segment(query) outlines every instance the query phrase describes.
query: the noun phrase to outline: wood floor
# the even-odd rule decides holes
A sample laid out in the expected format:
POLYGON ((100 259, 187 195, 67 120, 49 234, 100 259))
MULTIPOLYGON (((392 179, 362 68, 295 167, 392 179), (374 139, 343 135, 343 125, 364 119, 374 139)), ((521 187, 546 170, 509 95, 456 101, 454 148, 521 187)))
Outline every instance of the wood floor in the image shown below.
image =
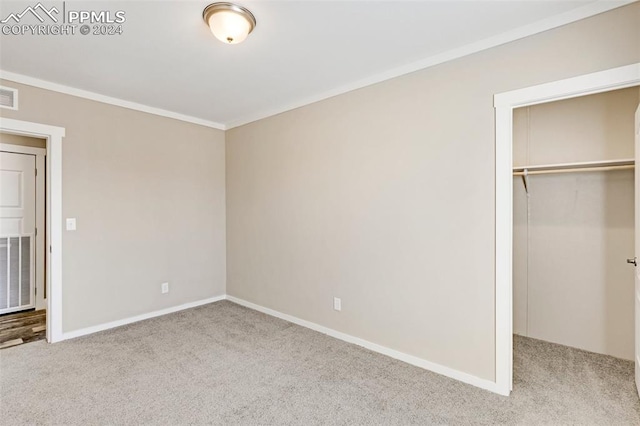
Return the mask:
POLYGON ((46 310, 30 311, 8 314, 0 316, 0 349, 6 348, 22 344, 44 339, 46 338, 46 310))

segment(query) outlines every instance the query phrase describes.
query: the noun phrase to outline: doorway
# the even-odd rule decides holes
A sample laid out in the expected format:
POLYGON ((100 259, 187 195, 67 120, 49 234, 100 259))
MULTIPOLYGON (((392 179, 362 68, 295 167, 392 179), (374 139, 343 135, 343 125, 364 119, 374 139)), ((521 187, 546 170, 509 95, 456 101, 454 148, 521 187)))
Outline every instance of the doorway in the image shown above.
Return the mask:
POLYGON ((62 213, 62 140, 65 134, 65 128, 37 123, 0 117, 0 132, 7 134, 32 137, 46 140, 46 214, 45 222, 47 246, 44 248, 47 252, 45 263, 46 308, 46 340, 51 343, 60 341, 64 339, 62 328, 62 213))
POLYGON ((44 139, 0 133, 0 349, 46 338, 46 279, 45 275, 46 253, 45 200, 46 186, 46 140, 44 139))
POLYGON ((640 63, 535 86, 495 95, 494 101, 496 125, 496 169, 495 184, 496 193, 495 260, 496 282, 495 334, 496 340, 496 393, 509 395, 513 384, 513 165, 513 112, 515 108, 598 93, 640 85, 640 63))

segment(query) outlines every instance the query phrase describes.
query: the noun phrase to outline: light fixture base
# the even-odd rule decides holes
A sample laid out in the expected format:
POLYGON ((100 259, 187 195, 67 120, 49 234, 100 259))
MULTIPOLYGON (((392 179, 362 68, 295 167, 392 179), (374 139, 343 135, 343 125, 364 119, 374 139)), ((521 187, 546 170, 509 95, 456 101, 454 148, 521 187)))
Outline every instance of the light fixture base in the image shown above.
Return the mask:
MULTIPOLYGON (((247 9, 234 3, 224 2, 217 2, 208 5, 203 11, 203 19, 210 28, 216 38, 228 44, 234 44, 243 41, 246 36, 252 32, 256 25, 256 20, 254 15, 247 9), (244 19, 248 28, 243 28, 246 30, 240 40, 238 40, 231 35, 226 35, 213 26, 216 20, 213 16, 219 13, 221 17, 224 14, 231 16, 235 15, 244 19)), ((241 25, 244 27, 245 23, 241 25)))

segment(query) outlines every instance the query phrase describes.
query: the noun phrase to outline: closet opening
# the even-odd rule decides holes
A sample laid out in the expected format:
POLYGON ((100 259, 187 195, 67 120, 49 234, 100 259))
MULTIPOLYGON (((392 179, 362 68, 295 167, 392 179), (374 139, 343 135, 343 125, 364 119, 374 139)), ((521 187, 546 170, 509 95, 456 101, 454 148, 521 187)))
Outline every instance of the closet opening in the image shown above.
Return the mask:
POLYGON ((514 108, 512 119, 513 196, 512 261, 513 389, 517 389, 521 378, 534 376, 579 391, 584 380, 599 380, 598 386, 619 390, 624 388, 635 397, 634 362, 636 355, 635 291, 636 221, 635 204, 636 184, 635 169, 637 124, 635 115, 640 103, 640 86, 634 86, 599 93, 514 108))
MULTIPOLYGON (((513 122, 515 109, 628 88, 640 86, 640 62, 619 67, 494 94, 495 118, 495 326, 495 392, 507 396, 513 388, 514 361, 513 356, 513 301, 513 194, 514 190, 513 161, 513 122)), ((634 328, 635 346, 635 381, 640 389, 640 316, 640 267, 635 267, 635 310, 636 324, 634 328)), ((640 111, 637 110, 635 120, 635 137, 634 162, 640 163, 640 111)), ((635 223, 640 223, 640 174, 636 173, 635 194, 635 223)), ((640 229, 635 228, 635 246, 632 261, 640 256, 640 229)))

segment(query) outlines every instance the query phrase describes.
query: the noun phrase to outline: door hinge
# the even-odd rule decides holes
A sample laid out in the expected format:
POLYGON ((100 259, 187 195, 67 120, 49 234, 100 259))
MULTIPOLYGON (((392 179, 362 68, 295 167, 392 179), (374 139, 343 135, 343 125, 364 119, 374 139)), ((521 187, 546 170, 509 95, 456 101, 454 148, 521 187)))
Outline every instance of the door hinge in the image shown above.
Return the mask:
POLYGON ((35 235, 37 238, 38 232, 38 228, 35 228, 35 235))
POLYGON ((36 167, 35 172, 35 176, 39 175, 38 174, 38 171, 36 167))
POLYGON ((52 253, 52 246, 49 247, 49 252, 52 253))
POLYGON ((34 290, 34 295, 37 295, 38 289, 36 286, 34 290))

